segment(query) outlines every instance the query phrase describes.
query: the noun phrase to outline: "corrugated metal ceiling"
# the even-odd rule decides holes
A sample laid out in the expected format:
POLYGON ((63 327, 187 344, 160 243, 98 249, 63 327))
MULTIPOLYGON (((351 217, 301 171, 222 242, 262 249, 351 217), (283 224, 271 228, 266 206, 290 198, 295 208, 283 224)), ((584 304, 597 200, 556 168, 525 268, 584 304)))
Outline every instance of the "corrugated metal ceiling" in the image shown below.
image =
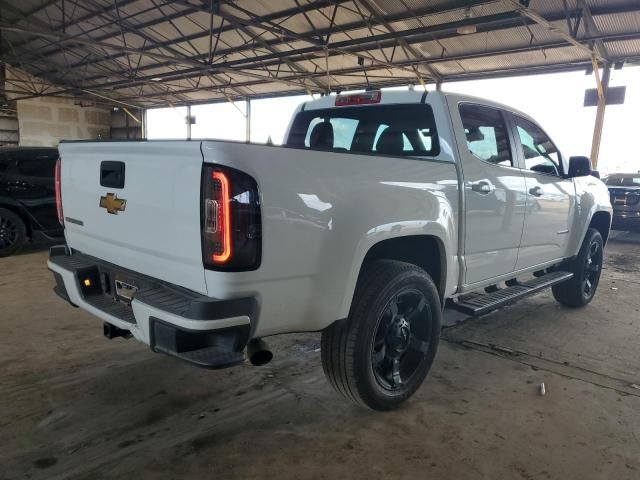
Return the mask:
POLYGON ((56 0, 4 1, 0 25, 0 60, 30 73, 54 85, 43 92, 24 83, 10 86, 13 97, 48 95, 98 95, 118 103, 142 106, 174 105, 236 98, 359 88, 403 84, 565 69, 585 68, 591 61, 588 49, 604 47, 603 62, 638 61, 640 57, 640 1, 631 0, 531 0, 529 7, 553 27, 553 31, 533 20, 508 0, 479 1, 447 0, 94 0, 85 3, 56 0), (573 35, 586 49, 568 43, 567 36, 573 35))

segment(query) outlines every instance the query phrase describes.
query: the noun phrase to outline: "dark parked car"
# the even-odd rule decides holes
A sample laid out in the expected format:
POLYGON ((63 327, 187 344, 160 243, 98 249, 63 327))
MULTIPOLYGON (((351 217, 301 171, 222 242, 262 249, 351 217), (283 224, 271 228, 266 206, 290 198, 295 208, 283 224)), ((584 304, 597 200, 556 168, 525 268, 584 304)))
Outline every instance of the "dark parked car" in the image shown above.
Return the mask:
POLYGON ((7 256, 18 250, 27 240, 38 241, 50 240, 63 235, 63 230, 58 220, 56 206, 54 182, 55 165, 58 158, 58 151, 54 148, 32 147, 0 147, 0 257, 7 256))
POLYGON ((632 174, 621 174, 609 175, 605 180, 609 190, 611 203, 613 207, 613 213, 612 228, 620 230, 640 230, 640 173, 632 174))

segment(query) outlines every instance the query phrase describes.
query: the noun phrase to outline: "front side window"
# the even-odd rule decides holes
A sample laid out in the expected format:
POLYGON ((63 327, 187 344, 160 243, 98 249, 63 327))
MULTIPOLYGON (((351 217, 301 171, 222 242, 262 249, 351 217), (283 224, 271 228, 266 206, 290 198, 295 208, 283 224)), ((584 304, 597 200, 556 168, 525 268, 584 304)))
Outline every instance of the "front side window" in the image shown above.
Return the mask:
POLYGON ((469 104, 462 104, 459 109, 464 129, 469 152, 476 157, 489 163, 505 166, 513 166, 513 160, 509 145, 507 129, 502 112, 494 108, 469 104))
POLYGON ((299 112, 295 117, 286 145, 290 147, 341 152, 370 153, 404 156, 436 156, 439 152, 435 122, 431 108, 427 105, 419 104, 398 104, 351 107, 340 107, 299 112))
POLYGON ((516 116, 514 116, 520 142, 523 150, 526 169, 539 173, 559 176, 561 172, 559 152, 551 140, 540 127, 526 119, 516 116))

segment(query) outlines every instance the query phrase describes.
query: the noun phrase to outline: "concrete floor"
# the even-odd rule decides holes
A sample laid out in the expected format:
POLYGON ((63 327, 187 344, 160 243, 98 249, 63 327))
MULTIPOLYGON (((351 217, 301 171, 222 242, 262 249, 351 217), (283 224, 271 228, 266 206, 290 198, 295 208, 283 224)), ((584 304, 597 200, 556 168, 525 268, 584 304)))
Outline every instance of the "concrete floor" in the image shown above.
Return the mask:
POLYGON ((597 297, 587 309, 571 311, 556 304, 548 292, 481 319, 468 321, 450 316, 440 350, 428 380, 403 409, 389 413, 375 413, 349 405, 332 391, 321 370, 318 334, 293 335, 274 338, 275 361, 264 367, 243 366, 221 371, 205 371, 153 353, 133 340, 104 340, 98 320, 61 302, 51 291, 52 279, 45 266, 46 252, 34 251, 0 261, 0 479, 72 479, 305 478, 566 479, 640 479, 640 386, 640 293, 640 235, 617 234, 608 247, 606 266, 597 297), (540 382, 546 383, 546 396, 537 393, 540 382))

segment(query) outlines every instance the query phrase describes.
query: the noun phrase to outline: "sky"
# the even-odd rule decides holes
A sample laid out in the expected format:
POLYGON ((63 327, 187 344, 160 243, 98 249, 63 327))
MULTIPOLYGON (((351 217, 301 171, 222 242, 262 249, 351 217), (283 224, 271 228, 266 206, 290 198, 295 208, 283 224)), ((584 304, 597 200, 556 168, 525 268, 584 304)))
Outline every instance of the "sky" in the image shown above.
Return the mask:
MULTIPOLYGON (((441 86, 444 91, 473 95, 506 104, 525 112, 537 120, 558 146, 565 156, 583 155, 590 156, 596 107, 583 107, 584 91, 588 88, 595 88, 595 77, 578 71, 565 73, 446 83, 441 86)), ((635 172, 640 171, 640 154, 637 147, 640 134, 640 67, 626 67, 611 73, 611 86, 627 86, 625 105, 607 105, 598 168, 603 174, 621 171, 635 172)), ((197 121, 192 127, 192 138, 214 138, 244 141, 246 137, 245 102, 193 106, 190 111, 197 121)), ((251 142, 264 143, 270 138, 274 144, 281 144, 291 116, 300 103, 310 100, 310 96, 296 96, 251 101, 251 142)), ((149 138, 186 138, 186 107, 151 109, 147 114, 147 133, 149 138)))

